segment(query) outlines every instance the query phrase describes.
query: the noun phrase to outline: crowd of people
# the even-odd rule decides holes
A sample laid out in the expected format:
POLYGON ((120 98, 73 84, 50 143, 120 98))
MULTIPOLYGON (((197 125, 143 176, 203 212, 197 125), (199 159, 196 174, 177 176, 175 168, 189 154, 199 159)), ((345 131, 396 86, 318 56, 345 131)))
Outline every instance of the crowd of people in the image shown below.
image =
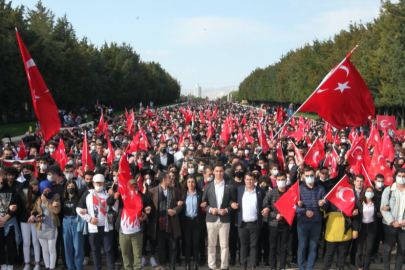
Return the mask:
MULTIPOLYGON (((24 270, 39 270, 42 264, 46 269, 54 269, 58 265, 79 270, 92 259, 95 270, 101 269, 103 255, 110 270, 115 269, 115 262, 122 257, 125 270, 161 265, 173 270, 183 258, 186 270, 197 270, 199 266, 208 265, 209 269, 236 267, 255 269, 261 265, 273 269, 286 269, 287 255, 291 255, 291 265, 303 270, 313 270, 316 259, 323 258, 324 269, 331 269, 335 253, 337 267, 343 270, 347 256, 356 268, 368 270, 372 261, 382 261, 385 270, 389 270, 392 250, 396 247, 395 270, 402 269, 405 250, 405 169, 405 148, 400 141, 390 138, 396 150, 395 160, 386 162, 391 169, 395 169, 393 185, 386 185, 386 175, 377 174, 370 185, 365 186, 366 175, 353 173, 345 156, 353 144, 349 137, 352 132, 367 139, 374 121, 370 119, 370 125, 333 131, 334 141, 325 141, 324 148, 328 156, 335 150, 338 154, 336 176, 332 178, 332 166, 323 159, 315 166, 309 166, 296 154, 305 155, 316 138, 325 137, 324 121, 320 119, 309 120, 304 129, 305 135, 300 139, 276 135, 282 126, 277 121, 276 113, 264 113, 250 107, 227 103, 215 103, 206 101, 141 112, 130 112, 120 116, 105 113, 103 121, 109 127, 100 134, 98 126, 85 126, 62 130, 51 141, 44 143, 38 134, 30 134, 22 140, 29 154, 23 160, 18 157, 20 146, 7 135, 3 136, 1 153, 0 188, 0 270, 12 270, 15 264, 24 263, 24 270), (355 202, 351 216, 345 214, 325 197, 344 176, 348 178, 355 195, 355 202), (300 197, 296 205, 294 221, 290 224, 275 206, 278 200, 298 181, 300 197), (68 160, 62 169, 54 154, 61 148, 61 141, 68 160), (123 159, 128 162, 132 177, 123 185, 123 159), (269 150, 263 151, 260 132, 265 134, 269 150), (220 265, 216 264, 217 244, 220 252, 220 265), (377 256, 380 244, 384 245, 382 257, 377 256), (88 150, 94 170, 85 157, 88 150), (224 139, 224 129, 230 130, 224 139)), ((299 125, 285 125, 291 131, 300 129, 299 125)))

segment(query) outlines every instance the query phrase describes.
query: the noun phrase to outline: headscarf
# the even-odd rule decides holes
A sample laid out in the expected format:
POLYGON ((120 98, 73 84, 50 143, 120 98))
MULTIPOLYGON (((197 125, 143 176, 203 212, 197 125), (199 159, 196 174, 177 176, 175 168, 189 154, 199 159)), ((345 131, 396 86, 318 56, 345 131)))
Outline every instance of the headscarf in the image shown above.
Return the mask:
POLYGON ((54 194, 52 186, 52 183, 46 180, 41 182, 40 181, 39 187, 40 189, 40 193, 43 194, 43 191, 47 188, 48 188, 52 191, 51 194, 52 192, 52 197, 50 198, 52 198, 54 194))

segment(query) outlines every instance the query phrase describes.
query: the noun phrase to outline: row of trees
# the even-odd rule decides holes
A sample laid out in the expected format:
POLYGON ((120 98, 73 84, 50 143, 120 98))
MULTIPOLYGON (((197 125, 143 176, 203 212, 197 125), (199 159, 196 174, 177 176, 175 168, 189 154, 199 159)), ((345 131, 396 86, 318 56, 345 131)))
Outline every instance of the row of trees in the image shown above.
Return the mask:
POLYGON ((0 114, 3 119, 3 124, 8 118, 8 122, 20 121, 32 117, 32 103, 28 84, 15 33, 16 27, 35 62, 54 98, 58 108, 68 110, 76 109, 85 105, 89 110, 98 101, 102 104, 111 105, 118 109, 126 107, 138 106, 140 101, 147 103, 152 100, 156 104, 173 102, 180 97, 180 83, 161 67, 159 63, 141 61, 140 57, 129 44, 105 43, 99 48, 89 42, 86 36, 80 40, 76 37, 74 28, 68 20, 66 15, 61 18, 56 18, 52 11, 47 8, 39 1, 34 9, 27 9, 23 6, 13 7, 5 0, 0 0, 0 114))
POLYGON ((307 44, 282 56, 278 62, 265 68, 257 68, 240 84, 238 99, 242 100, 287 103, 291 102, 298 104, 304 102, 315 89, 329 71, 335 66, 358 44, 360 46, 350 58, 368 85, 379 113, 394 114, 403 122, 404 112, 402 108, 405 104, 405 1, 400 1, 395 4, 388 1, 382 1, 379 17, 370 23, 351 24, 348 30, 343 30, 332 38, 324 41, 314 40, 312 44, 307 44))

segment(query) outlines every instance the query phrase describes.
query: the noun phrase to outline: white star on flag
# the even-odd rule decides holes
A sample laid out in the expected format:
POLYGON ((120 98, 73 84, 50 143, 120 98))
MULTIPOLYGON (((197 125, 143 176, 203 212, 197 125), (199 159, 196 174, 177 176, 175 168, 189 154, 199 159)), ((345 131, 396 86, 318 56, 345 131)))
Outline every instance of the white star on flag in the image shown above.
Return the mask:
POLYGON ((385 167, 383 166, 380 167, 381 170, 385 170, 385 167))
POLYGON ((122 199, 125 200, 127 196, 125 194, 124 196, 123 194, 122 199))
POLYGON ((340 90, 341 92, 342 93, 343 93, 345 89, 349 89, 352 88, 347 85, 349 81, 347 81, 347 82, 343 84, 339 83, 338 82, 338 87, 333 90, 340 90))

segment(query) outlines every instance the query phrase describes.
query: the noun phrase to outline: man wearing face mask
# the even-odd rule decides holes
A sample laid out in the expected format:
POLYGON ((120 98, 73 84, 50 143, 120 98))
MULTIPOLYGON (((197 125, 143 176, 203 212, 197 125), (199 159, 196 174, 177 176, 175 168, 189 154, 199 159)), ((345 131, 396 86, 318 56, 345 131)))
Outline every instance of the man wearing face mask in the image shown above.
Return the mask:
POLYGON ((313 168, 308 166, 304 168, 304 175, 305 183, 299 186, 300 199, 297 204, 296 210, 297 220, 297 232, 299 241, 298 250, 298 262, 300 270, 305 270, 305 264, 308 270, 312 270, 314 267, 317 251, 317 247, 322 227, 322 214, 320 209, 326 209, 327 205, 324 199, 326 194, 323 187, 315 184, 315 172, 313 168), (306 260, 305 252, 308 244, 309 239, 309 244, 308 259, 306 260))
POLYGON ((48 166, 49 168, 49 161, 47 157, 43 156, 39 159, 38 180, 39 178, 41 182, 42 181, 47 179, 47 171, 46 173, 48 166))
MULTIPOLYGON (((377 230, 375 231, 379 232, 376 234, 374 243, 373 248, 373 259, 375 263, 379 258, 378 257, 378 251, 380 243, 381 242, 385 243, 384 242, 384 229, 382 221, 382 216, 381 212, 377 214, 377 220, 374 222, 377 222, 377 230)), ((381 201, 382 194, 384 190, 384 176, 381 174, 377 174, 374 181, 375 185, 374 188, 374 192, 375 196, 378 201, 381 201)))
POLYGON ((395 181, 392 185, 385 188, 382 195, 381 202, 381 213, 383 217, 384 237, 385 237, 383 259, 384 269, 390 269, 390 263, 392 247, 397 243, 397 252, 395 262, 395 270, 401 270, 403 264, 405 252, 404 248, 405 238, 405 203, 404 205, 405 197, 405 169, 401 168, 395 172, 394 177, 395 181))
POLYGON ((159 153, 157 154, 152 158, 153 164, 157 164, 162 165, 163 169, 163 171, 167 171, 168 166, 173 163, 174 163, 174 157, 172 154, 168 153, 167 152, 167 143, 161 141, 159 144, 159 150, 158 148, 159 153))
POLYGON ((276 177, 276 186, 278 187, 273 189, 266 194, 263 204, 269 211, 269 224, 268 222, 269 230, 270 254, 270 266, 273 270, 277 268, 277 243, 280 243, 280 265, 279 269, 285 269, 286 263, 287 253, 287 249, 290 231, 290 226, 274 205, 287 190, 286 186, 286 182, 287 178, 285 172, 279 172, 276 177))

